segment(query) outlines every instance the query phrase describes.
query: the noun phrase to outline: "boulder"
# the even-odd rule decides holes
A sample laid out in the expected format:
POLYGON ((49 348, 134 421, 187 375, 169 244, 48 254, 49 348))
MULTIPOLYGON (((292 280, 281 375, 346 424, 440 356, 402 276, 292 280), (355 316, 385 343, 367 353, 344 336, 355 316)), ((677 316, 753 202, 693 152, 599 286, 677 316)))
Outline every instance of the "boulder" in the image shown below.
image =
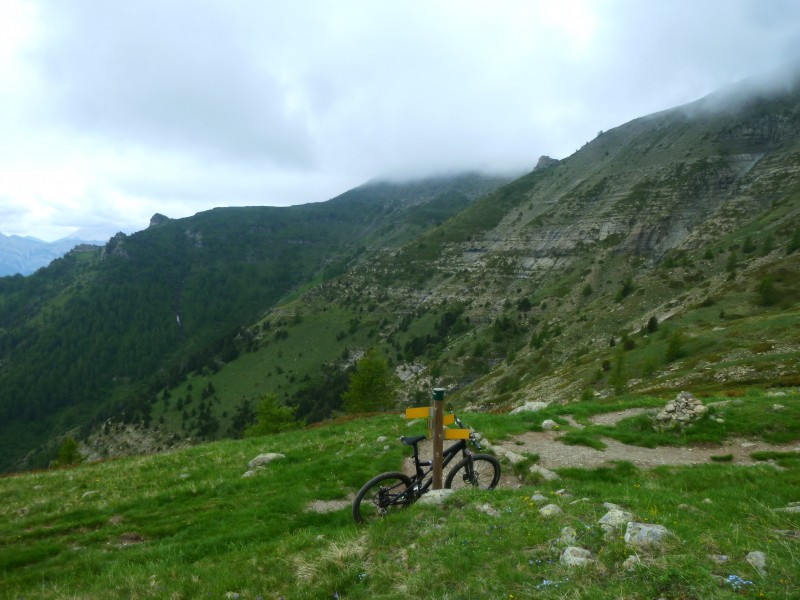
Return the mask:
POLYGON ((541 516, 546 518, 556 516, 563 513, 562 509, 558 506, 554 504, 548 504, 541 508, 539 512, 541 516))
POLYGON ((592 565, 596 562, 592 557, 591 553, 589 550, 574 546, 569 546, 562 551, 560 558, 560 563, 568 567, 583 567, 592 565))
POLYGON ((599 519, 598 523, 607 536, 612 535, 621 530, 633 519, 633 515, 629 512, 616 508, 608 511, 604 516, 599 519))
POLYGON ((630 546, 643 549, 656 549, 662 546, 667 537, 671 535, 670 531, 662 525, 633 522, 628 522, 624 538, 625 543, 630 546))

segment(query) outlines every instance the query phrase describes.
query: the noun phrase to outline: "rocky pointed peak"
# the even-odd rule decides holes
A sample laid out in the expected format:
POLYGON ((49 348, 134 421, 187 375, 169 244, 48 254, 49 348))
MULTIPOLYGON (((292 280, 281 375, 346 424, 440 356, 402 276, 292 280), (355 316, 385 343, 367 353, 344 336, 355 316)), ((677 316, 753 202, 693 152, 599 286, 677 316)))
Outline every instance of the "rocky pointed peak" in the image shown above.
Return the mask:
POLYGON ((151 218, 149 224, 150 227, 156 226, 164 223, 170 220, 169 217, 163 215, 159 213, 155 213, 151 218))
POLYGON ((558 165, 560 161, 558 159, 554 159, 546 155, 542 155, 539 159, 534 169, 536 171, 546 169, 558 165))

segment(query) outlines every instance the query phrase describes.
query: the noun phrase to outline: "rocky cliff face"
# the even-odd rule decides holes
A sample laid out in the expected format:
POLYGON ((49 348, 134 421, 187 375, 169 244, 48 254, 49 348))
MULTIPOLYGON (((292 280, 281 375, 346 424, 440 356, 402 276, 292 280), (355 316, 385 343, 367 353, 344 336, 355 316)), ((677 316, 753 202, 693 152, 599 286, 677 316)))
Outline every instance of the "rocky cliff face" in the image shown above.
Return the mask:
MULTIPOLYGON (((475 396, 496 396, 502 373, 521 380, 534 376, 542 363, 551 366, 583 352, 608 347, 608 338, 636 331, 654 314, 663 320, 712 295, 736 275, 718 268, 705 273, 688 265, 673 278, 656 269, 669 259, 716 246, 713 256, 724 254, 735 262, 735 243, 722 247, 720 243, 746 225, 761 236, 785 235, 797 214, 780 206, 800 194, 800 93, 793 91, 740 103, 736 112, 684 107, 639 119, 602 134, 574 155, 557 162, 543 157, 535 171, 494 193, 437 231, 398 251, 311 295, 332 298, 358 290, 363 302, 393 303, 393 310, 412 315, 458 302, 472 325, 479 327, 514 319, 506 334, 496 330, 494 338, 512 337, 514 329, 526 331, 523 344, 547 344, 548 354, 513 345, 482 361, 499 374, 471 387, 475 396), (511 366, 496 370, 503 361, 511 366), (516 311, 526 303, 533 308, 516 311)), ((552 372, 529 383, 532 397, 546 390, 560 398, 577 398, 582 381, 566 382, 552 372)), ((408 386, 424 384, 431 373, 423 370, 408 386)), ((454 354, 442 361, 466 363, 454 354)), ((463 378, 449 383, 458 387, 469 382, 463 378)))

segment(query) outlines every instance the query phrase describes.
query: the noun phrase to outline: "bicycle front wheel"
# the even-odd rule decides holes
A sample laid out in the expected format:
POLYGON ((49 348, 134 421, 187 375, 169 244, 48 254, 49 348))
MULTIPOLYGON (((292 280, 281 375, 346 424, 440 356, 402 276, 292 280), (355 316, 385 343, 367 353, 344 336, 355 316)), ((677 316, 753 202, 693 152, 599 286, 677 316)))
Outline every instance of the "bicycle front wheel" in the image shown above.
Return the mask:
POLYGON ((487 490, 493 490, 500 480, 500 463, 496 457, 485 454, 474 454, 472 458, 472 469, 470 473, 469 459, 463 459, 452 468, 446 478, 445 487, 449 489, 460 489, 466 487, 470 487, 487 490))
POLYGON ((353 503, 352 512, 355 523, 368 523, 386 516, 391 513, 407 507, 413 499, 407 492, 412 484, 411 479, 401 472, 389 472, 378 475, 366 483, 357 494, 353 503))

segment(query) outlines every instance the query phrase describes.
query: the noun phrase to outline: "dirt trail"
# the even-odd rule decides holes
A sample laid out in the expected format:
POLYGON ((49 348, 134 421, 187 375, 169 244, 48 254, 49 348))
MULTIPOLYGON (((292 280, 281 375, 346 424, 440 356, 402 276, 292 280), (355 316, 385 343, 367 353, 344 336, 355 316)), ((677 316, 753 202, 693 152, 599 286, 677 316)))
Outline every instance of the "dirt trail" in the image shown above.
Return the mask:
MULTIPOLYGON (((659 447, 653 449, 627 445, 608 438, 602 438, 607 448, 599 450, 584 446, 570 446, 556 440, 564 432, 556 431, 528 432, 494 444, 495 447, 518 453, 534 453, 539 455, 538 465, 547 468, 574 467, 593 468, 606 465, 613 461, 629 461, 641 468, 650 468, 663 465, 690 465, 710 462, 712 456, 732 455, 733 459, 728 464, 748 465, 759 464, 750 456, 754 451, 800 451, 800 442, 778 445, 769 444, 758 440, 732 439, 721 445, 685 447, 659 447)), ((629 410, 603 414, 592 417, 592 423, 612 425, 624 418, 647 412, 647 409, 629 409, 629 410)))

